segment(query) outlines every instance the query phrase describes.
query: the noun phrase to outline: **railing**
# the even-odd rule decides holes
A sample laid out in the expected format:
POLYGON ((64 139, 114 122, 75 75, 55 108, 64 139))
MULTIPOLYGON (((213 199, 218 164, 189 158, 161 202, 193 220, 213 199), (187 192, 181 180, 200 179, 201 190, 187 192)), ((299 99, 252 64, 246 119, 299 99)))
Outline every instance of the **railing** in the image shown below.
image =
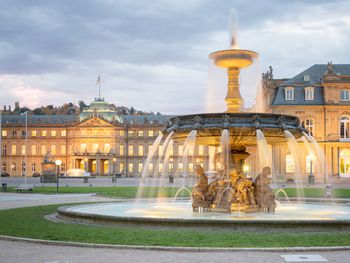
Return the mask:
POLYGON ((327 135, 327 139, 328 141, 339 142, 337 141, 346 142, 350 142, 350 137, 346 138, 340 136, 340 134, 336 134, 332 133, 334 134, 329 134, 327 135))

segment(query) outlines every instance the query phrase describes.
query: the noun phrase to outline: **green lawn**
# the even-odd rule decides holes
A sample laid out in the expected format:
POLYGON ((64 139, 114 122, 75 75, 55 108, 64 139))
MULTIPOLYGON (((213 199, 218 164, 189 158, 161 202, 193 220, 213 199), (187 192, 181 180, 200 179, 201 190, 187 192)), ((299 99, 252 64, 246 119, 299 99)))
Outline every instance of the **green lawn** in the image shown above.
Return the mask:
MULTIPOLYGON (((113 187, 67 187, 63 186, 59 188, 59 193, 95 193, 100 195, 113 197, 124 198, 132 198, 136 197, 138 188, 136 187, 119 187, 121 186, 113 187)), ((325 197, 325 189, 307 188, 302 189, 298 190, 304 197, 325 197)), ((340 198, 350 198, 350 189, 333 189, 332 193, 333 197, 340 198)), ((158 187, 144 187, 143 197, 157 197, 158 193, 158 187)), ((34 193, 38 193, 51 194, 56 193, 56 187, 34 187, 34 193)), ((177 187, 161 187, 163 196, 169 197, 173 197, 179 188, 177 187)), ((290 197, 297 197, 297 188, 284 188, 289 198, 290 197)), ((186 191, 182 191, 179 196, 184 197, 188 197, 189 195, 186 191)), ((9 188, 9 192, 15 192, 15 188, 9 188)), ((279 194, 280 197, 283 197, 283 194, 279 194)))
POLYGON ((50 222, 44 219, 44 215, 53 213, 59 205, 52 205, 27 208, 20 208, 0 211, 0 234, 14 236, 40 239, 95 243, 131 245, 166 246, 212 247, 274 247, 309 246, 350 246, 350 232, 345 231, 332 233, 318 232, 260 232, 256 233, 231 231, 211 231, 204 228, 201 230, 156 230, 132 228, 124 228, 101 226, 97 226, 50 222))

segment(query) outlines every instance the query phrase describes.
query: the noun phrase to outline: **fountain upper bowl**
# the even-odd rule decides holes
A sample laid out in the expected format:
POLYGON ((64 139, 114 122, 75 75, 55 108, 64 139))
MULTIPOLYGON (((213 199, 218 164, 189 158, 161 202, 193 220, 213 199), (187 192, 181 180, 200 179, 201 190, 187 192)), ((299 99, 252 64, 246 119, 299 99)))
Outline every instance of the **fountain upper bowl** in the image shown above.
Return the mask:
POLYGON ((223 50, 214 52, 209 55, 209 58, 214 60, 215 64, 219 67, 226 68, 244 68, 249 66, 253 63, 253 59, 257 58, 259 54, 255 52, 250 50, 236 49, 229 49, 227 50, 223 50))

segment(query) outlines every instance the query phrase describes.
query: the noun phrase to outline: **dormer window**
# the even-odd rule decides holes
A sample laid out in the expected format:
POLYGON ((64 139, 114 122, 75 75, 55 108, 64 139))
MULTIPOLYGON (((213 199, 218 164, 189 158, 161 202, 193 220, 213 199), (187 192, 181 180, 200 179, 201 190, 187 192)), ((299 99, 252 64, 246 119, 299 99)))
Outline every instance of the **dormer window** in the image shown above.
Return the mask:
POLYGON ((292 87, 289 87, 285 88, 285 100, 294 100, 294 88, 292 87))
POLYGON ((304 82, 306 82, 310 81, 310 76, 308 75, 304 75, 304 82))
POLYGON ((305 100, 314 100, 314 87, 306 87, 305 90, 305 100))
POLYGON ((350 90, 341 90, 340 93, 340 100, 343 101, 348 101, 350 100, 349 91, 350 90))

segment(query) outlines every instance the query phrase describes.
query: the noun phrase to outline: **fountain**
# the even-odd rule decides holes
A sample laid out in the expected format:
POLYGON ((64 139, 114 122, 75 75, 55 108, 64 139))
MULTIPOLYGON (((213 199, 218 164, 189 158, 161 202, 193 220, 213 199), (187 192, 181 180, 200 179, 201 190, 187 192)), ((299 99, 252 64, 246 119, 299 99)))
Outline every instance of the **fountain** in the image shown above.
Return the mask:
MULTIPOLYGON (((350 208, 338 205, 296 204, 288 203, 278 207, 275 198, 279 192, 286 194, 282 189, 275 194, 270 187, 271 177, 270 158, 264 155, 268 149, 268 144, 287 143, 297 163, 298 153, 296 139, 304 137, 304 143, 309 148, 313 155, 321 155, 313 139, 301 125, 297 117, 277 114, 242 112, 243 100, 240 94, 239 83, 239 76, 240 70, 251 65, 258 56, 256 52, 238 48, 236 34, 231 32, 231 45, 229 49, 210 53, 209 58, 213 60, 216 66, 227 69, 228 78, 226 102, 227 110, 222 113, 208 113, 177 116, 170 119, 162 134, 156 140, 145 163, 137 202, 123 202, 58 208, 58 213, 61 218, 72 219, 77 221, 119 224, 158 225, 228 227, 243 228, 247 229, 289 227, 293 230, 298 227, 305 228, 309 227, 322 228, 326 225, 336 230, 340 225, 345 228, 350 228, 350 208), (222 166, 216 178, 210 182, 202 166, 198 165, 194 168, 198 179, 191 190, 185 184, 177 192, 174 200, 168 201, 146 201, 141 199, 143 191, 142 183, 147 175, 148 165, 160 144, 162 137, 166 138, 164 145, 164 164, 168 163, 169 157, 168 147, 174 143, 183 144, 183 153, 182 160, 183 166, 182 177, 187 175, 191 148, 196 144, 210 146, 210 159, 209 169, 213 170, 216 157, 220 159, 222 166), (246 158, 250 155, 247 150, 252 147, 258 147, 260 174, 253 180, 244 173, 243 166, 246 158), (181 191, 191 193, 191 201, 175 200, 181 191)), ((163 167, 163 173, 167 174, 167 168, 163 167)))

